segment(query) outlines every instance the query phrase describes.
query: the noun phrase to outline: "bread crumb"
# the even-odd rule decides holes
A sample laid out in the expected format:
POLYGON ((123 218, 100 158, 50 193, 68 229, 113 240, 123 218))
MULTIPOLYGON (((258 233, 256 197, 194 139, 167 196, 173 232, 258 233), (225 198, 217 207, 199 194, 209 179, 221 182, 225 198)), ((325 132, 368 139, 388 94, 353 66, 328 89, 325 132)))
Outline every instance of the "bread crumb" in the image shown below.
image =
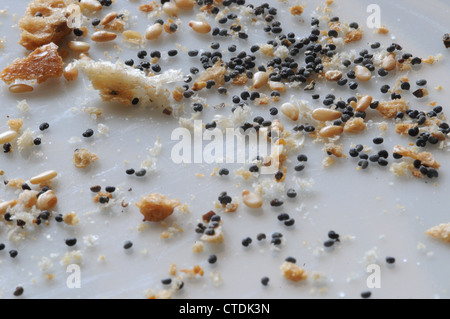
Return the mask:
POLYGON ((181 204, 178 200, 169 200, 166 196, 156 193, 153 194, 150 194, 144 197, 142 197, 141 201, 137 202, 136 205, 140 210, 141 213, 146 221, 157 222, 162 221, 171 215, 172 215, 175 208, 181 204))
POLYGON ((308 278, 308 274, 305 269, 302 268, 290 262, 284 262, 281 267, 282 275, 287 279, 291 281, 297 282, 306 280, 308 278))
POLYGON ((21 119, 12 119, 8 120, 7 124, 10 128, 12 130, 17 132, 22 128, 23 124, 23 119, 19 118, 21 119))
POLYGON ((389 29, 386 29, 388 28, 384 25, 380 26, 382 27, 376 29, 375 31, 374 29, 374 33, 382 34, 386 34, 389 33, 389 29))
POLYGON ((98 160, 98 159, 97 155, 91 152, 84 148, 80 149, 77 149, 74 154, 72 160, 76 168, 84 169, 88 167, 89 165, 98 160))
POLYGON ((19 26, 21 33, 20 44, 29 50, 33 50, 43 45, 51 43, 57 43, 63 39, 67 35, 71 32, 71 28, 68 27, 66 12, 66 1, 62 0, 33 0, 27 5, 26 13, 19 21, 19 26), (37 12, 45 13, 41 16, 36 16, 37 12))
POLYGON ((200 239, 205 242, 207 243, 214 244, 219 244, 223 243, 224 239, 222 228, 221 226, 218 227, 214 229, 214 232, 215 230, 214 235, 205 235, 207 234, 202 235, 200 239))
POLYGON ((398 112, 402 112, 404 113, 409 108, 407 103, 405 99, 404 98, 400 99, 397 99, 389 101, 384 101, 379 103, 378 107, 375 109, 387 118, 394 118, 397 114, 398 112))
POLYGON ((8 66, 0 73, 0 77, 5 83, 10 84, 17 80, 22 80, 26 81, 37 80, 37 84, 44 82, 50 78, 60 78, 63 74, 63 62, 58 53, 58 47, 52 43, 38 48, 27 57, 22 59, 16 59, 12 64, 8 66))
POLYGON ((298 16, 302 14, 304 11, 305 5, 296 5, 289 8, 289 12, 294 16, 298 16))
POLYGON ((61 260, 61 264, 65 266, 72 264, 75 264, 80 265, 82 261, 82 256, 83 258, 82 252, 79 250, 74 250, 76 251, 66 252, 64 255, 61 260))
POLYGON ((354 134, 359 133, 365 130, 367 126, 366 125, 363 118, 353 118, 346 122, 344 126, 344 132, 348 133, 352 133, 354 134))
POLYGON ((39 267, 42 272, 46 272, 50 270, 53 266, 53 265, 50 259, 46 257, 42 257, 38 264, 39 267))
POLYGON ((20 112, 24 113, 28 112, 30 108, 29 105, 26 100, 22 100, 18 102, 17 107, 18 108, 20 112))
POLYGON ((226 67, 225 67, 221 61, 218 61, 214 66, 206 70, 201 74, 197 80, 197 82, 206 82, 210 80, 211 80, 215 81, 216 85, 224 85, 225 83, 224 76, 226 75, 227 71, 226 67))
POLYGON ((169 267, 169 273, 171 276, 175 276, 177 273, 177 267, 175 263, 172 263, 169 267))
POLYGON ((181 72, 173 70, 169 70, 161 74, 154 76, 147 76, 142 72, 137 69, 127 66, 121 61, 117 61, 115 64, 107 61, 94 61, 86 59, 82 59, 77 61, 75 65, 86 73, 94 88, 99 91, 103 101, 114 101, 129 106, 133 105, 133 101, 137 98, 140 104, 146 106, 155 106, 163 108, 170 106, 170 92, 167 88, 168 84, 183 80, 181 72))
POLYGON ((182 269, 179 271, 184 273, 189 277, 187 278, 192 279, 198 276, 202 276, 204 275, 204 271, 202 267, 198 265, 197 265, 192 268, 194 269, 182 269))
POLYGON ((335 164, 335 160, 334 157, 330 156, 326 156, 322 161, 322 165, 324 168, 328 168, 334 165, 335 164))
POLYGON ((344 43, 349 43, 358 41, 362 39, 363 33, 362 29, 360 28, 352 30, 345 35, 344 39, 344 43))
POLYGON ((223 279, 220 273, 218 272, 210 272, 208 276, 214 286, 217 287, 221 286, 223 282, 223 279))
POLYGON ((21 152, 33 146, 34 144, 34 132, 29 129, 26 129, 17 140, 17 143, 19 152, 21 152))
POLYGON ((409 157, 415 160, 419 160, 421 163, 423 165, 437 169, 440 167, 440 164, 436 161, 431 153, 427 152, 420 152, 420 153, 414 149, 401 146, 398 145, 394 147, 393 153, 396 153, 403 156, 404 157, 409 157))
POLYGON ((195 253, 199 253, 203 252, 204 248, 204 246, 202 242, 200 241, 196 241, 192 247, 192 251, 195 253))
POLYGON ((71 226, 75 226, 78 225, 79 221, 79 220, 76 213, 75 212, 71 212, 66 214, 65 214, 63 218, 64 223, 71 226))
POLYGON ((445 242, 450 243, 450 223, 446 223, 448 224, 441 224, 437 226, 435 226, 429 229, 425 232, 425 234, 441 240, 445 242))
POLYGON ((95 107, 87 107, 89 108, 84 107, 83 106, 82 111, 87 113, 92 116, 96 119, 100 117, 103 113, 103 110, 101 108, 95 107))

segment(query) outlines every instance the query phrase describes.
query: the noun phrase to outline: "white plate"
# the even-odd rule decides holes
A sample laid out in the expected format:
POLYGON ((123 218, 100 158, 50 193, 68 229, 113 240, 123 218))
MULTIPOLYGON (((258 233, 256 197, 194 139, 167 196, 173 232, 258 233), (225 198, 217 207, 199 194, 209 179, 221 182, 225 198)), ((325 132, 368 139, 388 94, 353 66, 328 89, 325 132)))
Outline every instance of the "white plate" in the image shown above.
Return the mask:
MULTIPOLYGON (((202 215, 215 208, 214 203, 222 190, 239 199, 242 189, 252 187, 251 183, 235 177, 233 171, 242 165, 222 165, 233 173, 228 177, 209 176, 217 165, 175 165, 171 160, 171 131, 178 127, 178 121, 154 111, 102 102, 85 77, 81 76, 76 82, 48 81, 32 94, 10 95, 5 84, 1 86, 2 112, 1 130, 5 130, 7 118, 24 117, 24 126, 42 135, 42 155, 2 154, 0 168, 6 172, 2 179, 20 177, 27 179, 41 171, 55 169, 60 173, 54 187, 59 198, 58 213, 76 212, 81 222, 76 228, 54 222, 29 232, 26 239, 18 243, 9 243, 6 227, 0 224, 0 239, 8 248, 0 253, 0 294, 10 299, 16 286, 24 286, 26 298, 143 298, 149 289, 157 292, 165 288, 160 280, 169 277, 169 267, 173 262, 180 269, 201 265, 205 272, 204 277, 193 280, 185 279, 184 288, 172 297, 180 298, 360 298, 361 292, 370 290, 373 298, 449 298, 448 245, 424 235, 428 228, 449 221, 447 209, 450 205, 448 151, 430 148, 442 166, 439 179, 429 181, 411 177, 397 178, 386 168, 371 166, 366 172, 357 171, 355 159, 338 160, 329 170, 322 168, 322 144, 313 144, 309 138, 300 152, 308 155, 307 169, 301 173, 293 173, 294 155, 285 184, 298 190, 299 196, 294 200, 284 198, 285 204, 277 210, 266 204, 260 212, 253 212, 241 205, 236 213, 223 214, 225 243, 217 247, 205 245, 204 253, 196 254, 190 249, 199 236, 193 231, 202 215), (143 196, 157 191, 189 205, 190 215, 177 213, 166 222, 180 224, 185 230, 169 239, 160 239, 160 234, 168 228, 150 223, 148 229, 138 231, 142 218, 134 204, 143 196), (130 203, 129 209, 122 210, 120 205, 105 211, 92 201, 91 185, 121 187, 116 196, 130 203), (80 250, 83 254, 80 289, 69 289, 65 283, 69 275, 60 261, 65 252, 80 250), (162 152, 157 162, 157 171, 141 179, 127 176, 124 170, 139 167, 159 136, 162 141, 162 152), (294 257, 311 275, 306 282, 299 284, 289 282, 281 275, 280 266, 288 255, 294 257), (91 168, 82 172, 74 167, 71 160, 74 149, 81 147, 95 151, 101 159, 91 168), (367 264, 378 264, 381 274, 381 288, 367 287, 367 264), (322 250, 329 229, 341 234, 341 242, 332 251, 322 250), (106 137, 97 132, 92 139, 86 140, 80 136, 88 128, 96 129, 100 122, 111 129, 106 137), (280 250, 270 249, 270 234, 281 231, 287 240, 280 250), (294 227, 284 227, 276 218, 278 212, 286 212, 297 221, 294 227), (95 121, 80 109, 90 106, 102 107, 105 113, 95 121), (300 190, 293 177, 315 182, 308 190, 300 190), (18 100, 26 99, 31 110, 24 115, 16 107, 18 100), (54 265, 43 273, 38 264, 46 256, 54 265), (98 235, 97 244, 91 247, 83 241, 83 236, 98 235), (63 240, 75 236, 79 243, 73 248, 66 247, 63 240), (222 284, 214 286, 210 274, 221 274, 222 284), (249 235, 254 241, 248 248, 242 247, 241 240, 249 235), (43 122, 50 122, 50 129, 42 134, 37 127, 43 122), (264 243, 258 243, 255 236, 263 231, 269 239, 264 243), (385 256, 396 257, 395 267, 387 267, 385 256), (213 252, 219 259, 215 265, 208 264, 207 259, 213 252), (128 239, 134 243, 132 250, 126 251, 121 247, 128 239), (6 252, 16 248, 20 255, 12 260, 6 252), (264 275, 270 278, 269 286, 263 287, 259 281, 264 275), (79 142, 69 143, 72 137, 80 137, 79 142), (50 281, 44 274, 53 274, 50 281)), ((449 4, 445 1, 379 1, 382 22, 391 31, 386 35, 376 35, 366 27, 367 7, 371 2, 367 0, 332 4, 333 14, 348 22, 357 21, 365 30, 364 39, 349 48, 363 49, 376 40, 387 46, 393 42, 401 44, 406 52, 421 57, 443 53, 443 59, 435 65, 426 65, 408 74, 414 88, 417 79, 427 78, 430 95, 421 101, 414 98, 411 93, 404 94, 413 108, 429 110, 428 102, 435 101, 448 110, 449 51, 444 48, 441 37, 448 31, 449 4), (434 90, 439 85, 443 86, 442 92, 434 90)), ((6 40, 0 59, 1 69, 25 52, 17 42, 19 35, 17 23, 26 6, 26 1, 3 0, 0 9, 8 9, 0 18, 0 36, 6 40)), ((146 49, 166 52, 179 44, 188 49, 203 48, 220 39, 209 36, 193 36, 186 23, 194 16, 181 13, 181 31, 154 44, 146 44, 146 49)), ((384 147, 390 151, 398 143, 405 145, 414 140, 394 134, 392 121, 388 120, 389 131, 382 133, 375 125, 363 134, 342 139, 346 154, 352 142, 371 145, 371 139, 381 134, 386 139, 383 146, 373 146, 374 151, 384 147)), ((284 27, 301 36, 308 36, 310 17, 317 4, 307 0, 302 19, 290 15, 284 2, 275 3, 284 27)), ((153 20, 135 9, 145 1, 118 1, 110 8, 105 8, 99 16, 111 11, 127 9, 131 12, 130 29, 142 31, 153 20)), ((136 51, 127 49, 117 40, 123 51, 110 44, 94 45, 90 57, 104 60, 106 50, 111 60, 133 58, 137 62, 136 51)), ((398 75, 391 76, 362 86, 355 92, 337 87, 332 93, 345 99, 356 93, 373 95, 378 99, 383 99, 378 87, 385 82, 393 86, 398 75)), ((200 64, 181 51, 177 57, 162 62, 163 69, 181 67, 186 75, 194 62, 201 69, 200 64)), ((312 102, 310 94, 301 89, 287 93, 282 101, 288 101, 291 94, 318 107, 321 101, 312 102)), ((208 97, 208 104, 215 105, 223 101, 231 105, 231 95, 241 92, 239 87, 224 97, 208 97)), ((266 41, 261 25, 247 43, 262 43, 266 41)), ((202 119, 210 123, 215 112, 228 115, 232 106, 227 106, 224 111, 206 110, 202 119)), ((221 42, 221 50, 233 43, 245 50, 245 40, 228 39, 221 42)), ((268 107, 252 107, 252 116, 260 114, 269 119, 268 107)), ((330 92, 331 86, 318 85, 315 91, 323 97, 330 92)), ((12 198, 15 194, 6 186, 0 195, 2 199, 12 198)), ((378 124, 382 118, 370 112, 370 118, 378 124)))

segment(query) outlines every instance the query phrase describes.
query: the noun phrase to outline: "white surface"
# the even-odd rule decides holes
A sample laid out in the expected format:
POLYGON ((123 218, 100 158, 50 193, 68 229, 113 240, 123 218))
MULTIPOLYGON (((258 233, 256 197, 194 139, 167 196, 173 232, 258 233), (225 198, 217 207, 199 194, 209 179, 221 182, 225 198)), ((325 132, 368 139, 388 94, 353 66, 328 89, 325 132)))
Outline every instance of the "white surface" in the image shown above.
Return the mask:
MULTIPOLYGON (((11 95, 3 83, 0 89, 2 104, 0 129, 6 129, 6 118, 24 117, 24 126, 40 134, 38 127, 44 121, 50 123, 50 129, 42 134, 42 157, 19 154, 1 154, 0 166, 6 173, 2 179, 20 177, 27 179, 44 170, 55 169, 60 173, 54 187, 59 198, 58 213, 76 211, 81 224, 71 227, 54 222, 29 233, 27 239, 17 244, 8 242, 6 228, 0 223, 0 242, 7 244, 7 250, 0 252, 0 295, 9 299, 17 285, 24 286, 26 298, 143 298, 148 288, 157 291, 162 288, 160 280, 167 277, 169 265, 174 262, 179 269, 202 265, 206 276, 197 280, 185 280, 185 287, 174 298, 359 298, 361 291, 372 290, 372 298, 449 298, 449 246, 426 236, 425 230, 440 223, 449 222, 447 209, 450 205, 448 152, 432 149, 433 154, 442 165, 439 180, 418 180, 411 177, 397 178, 387 169, 372 165, 368 171, 357 172, 354 159, 340 160, 330 169, 321 168, 322 144, 313 144, 309 138, 302 151, 310 157, 305 172, 289 174, 286 180, 286 189, 294 187, 300 194, 296 200, 286 200, 281 208, 273 209, 267 203, 260 212, 253 212, 241 205, 236 213, 222 215, 224 221, 225 243, 217 248, 206 245, 202 254, 192 254, 191 247, 198 237, 194 229, 202 214, 212 210, 220 192, 226 191, 235 198, 251 184, 233 176, 223 178, 209 176, 215 166, 195 165, 178 166, 172 163, 170 134, 178 125, 178 121, 154 111, 104 103, 82 75, 76 82, 50 81, 29 95, 11 95), (140 197, 157 191, 189 205, 191 215, 175 214, 168 222, 183 225, 184 232, 164 241, 158 237, 166 228, 158 224, 149 224, 148 230, 137 232, 142 218, 134 204, 140 197), (306 283, 294 284, 282 277, 279 268, 287 256, 292 256, 310 272, 320 272, 326 276, 325 288, 320 293, 311 277, 306 283), (104 211, 92 202, 91 185, 122 187, 121 195, 132 205, 124 211, 119 207, 104 211), (67 289, 66 284, 67 273, 59 260, 64 253, 76 249, 83 251, 82 289, 67 289), (126 168, 138 168, 159 136, 163 142, 163 150, 157 164, 157 172, 140 179, 125 175, 126 168), (376 250, 381 271, 381 289, 367 289, 365 253, 376 250), (74 168, 71 159, 74 150, 80 146, 93 150, 101 159, 85 172, 74 168), (343 241, 332 250, 317 254, 331 229, 339 233, 343 241), (109 136, 103 136, 97 132, 92 139, 87 140, 80 136, 88 128, 95 129, 100 122, 110 127, 109 136), (287 243, 278 251, 272 251, 268 242, 274 231, 282 231, 287 243), (52 259, 54 279, 50 281, 45 278, 37 263, 44 257, 52 259), (295 227, 288 228, 278 222, 275 215, 283 210, 296 219, 295 227), (80 109, 85 106, 103 107, 104 114, 100 120, 93 120, 80 109), (300 191, 292 176, 315 180, 311 190, 300 191), (16 109, 17 100, 26 99, 31 108, 25 116, 16 109), (220 272, 223 284, 216 288, 208 277, 211 272, 220 272), (100 237, 94 247, 86 246, 82 238, 91 234, 100 237), (75 236, 79 243, 73 248, 66 247, 63 240, 75 236), (263 244, 256 243, 256 234, 265 232, 269 240, 263 244), (254 243, 245 250, 241 245, 241 240, 249 235, 254 243), (385 256, 394 256, 397 261, 394 267, 386 267, 385 256), (133 251, 124 251, 122 245, 125 240, 134 241, 133 251), (218 256, 218 263, 210 266, 206 260, 212 252, 218 256), (17 259, 11 259, 6 252, 13 247, 19 251, 17 259), (270 276, 269 286, 263 287, 259 281, 264 276, 270 276), (71 137, 80 137, 80 142, 68 143, 71 137), (105 256, 105 262, 97 261, 100 254, 105 256), (203 179, 195 173, 204 173, 203 179), (421 242, 425 248, 417 249, 421 242)), ((449 51, 442 45, 442 35, 448 31, 449 4, 445 1, 380 1, 382 21, 390 30, 389 35, 375 35, 365 27, 366 7, 372 1, 342 1, 332 6, 335 15, 348 22, 357 21, 366 31, 363 40, 349 47, 362 49, 376 40, 385 45, 395 42, 401 44, 405 51, 421 57, 443 53, 443 60, 434 66, 423 65, 419 71, 408 74, 414 87, 416 79, 427 78, 430 96, 422 101, 417 100, 409 93, 405 95, 413 108, 429 110, 428 102, 436 101, 448 111, 449 51), (440 83, 445 88, 440 92, 433 90, 440 83)), ((6 36, 6 44, 0 55, 0 69, 25 52, 17 42, 19 33, 17 23, 26 6, 26 1, 3 0, 0 9, 9 9, 0 18, 0 37, 6 36)), ((245 48, 245 41, 192 35, 187 25, 193 15, 181 14, 183 25, 178 34, 145 47, 149 51, 156 49, 166 52, 180 44, 190 49, 207 47, 211 42, 220 40, 221 50, 238 41, 238 51, 245 48)), ((285 30, 292 29, 297 35, 308 36, 310 16, 316 5, 307 0, 303 23, 288 14, 288 4, 276 3, 285 30)), ((126 8, 131 12, 131 29, 143 32, 149 20, 135 8, 144 1, 117 0, 112 7, 104 9, 99 16, 126 8)), ((333 94, 346 99, 356 93, 372 92, 377 99, 383 98, 378 88, 385 82, 394 86, 396 77, 392 76, 363 85, 355 92, 337 87, 333 94)), ((106 50, 112 58, 136 59, 136 50, 117 51, 111 44, 93 45, 92 58, 102 59, 106 50)), ((187 74, 195 59, 188 59, 185 52, 161 63, 163 70, 169 67, 180 68, 187 74)), ((371 144, 371 138, 381 133, 374 127, 364 134, 342 139, 346 154, 351 143, 371 144)), ((392 130, 393 122, 389 121, 390 130, 384 134, 384 147, 390 151, 398 143, 406 146, 410 139, 398 137, 392 130)), ((223 99, 228 105, 237 89, 230 90, 228 97, 213 97, 207 102, 212 106, 223 99)), ((293 95, 311 102, 310 94, 301 90, 285 94, 283 101, 293 95)), ((259 114, 270 120, 269 107, 253 107, 252 117, 259 114)), ((316 85, 316 92, 321 94, 321 100, 310 103, 317 108, 330 87, 316 85)), ((267 41, 261 29, 247 43, 262 43, 267 41)), ((211 108, 203 113, 203 122, 211 122, 215 110, 211 108)), ((10 189, 2 188, 0 198, 6 199, 15 195, 10 189)), ((241 165, 222 165, 232 172, 241 165)), ((382 122, 382 117, 373 116, 374 122, 382 122)), ((294 156, 288 169, 293 172, 294 156)), ((228 106, 222 114, 231 113, 228 106)))

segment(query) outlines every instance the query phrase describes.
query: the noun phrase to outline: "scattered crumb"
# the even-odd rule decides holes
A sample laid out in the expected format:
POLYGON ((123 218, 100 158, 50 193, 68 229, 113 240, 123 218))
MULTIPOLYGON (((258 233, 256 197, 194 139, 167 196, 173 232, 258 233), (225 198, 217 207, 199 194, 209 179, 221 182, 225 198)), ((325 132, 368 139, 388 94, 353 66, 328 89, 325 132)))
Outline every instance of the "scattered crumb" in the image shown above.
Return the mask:
POLYGON ((441 224, 437 226, 435 226, 429 229, 425 232, 425 234, 441 240, 445 242, 450 243, 450 223, 446 223, 448 224, 441 224))
POLYGON ((284 262, 281 267, 282 275, 287 279, 291 281, 297 282, 306 280, 308 278, 308 274, 305 269, 302 268, 290 262, 284 262))

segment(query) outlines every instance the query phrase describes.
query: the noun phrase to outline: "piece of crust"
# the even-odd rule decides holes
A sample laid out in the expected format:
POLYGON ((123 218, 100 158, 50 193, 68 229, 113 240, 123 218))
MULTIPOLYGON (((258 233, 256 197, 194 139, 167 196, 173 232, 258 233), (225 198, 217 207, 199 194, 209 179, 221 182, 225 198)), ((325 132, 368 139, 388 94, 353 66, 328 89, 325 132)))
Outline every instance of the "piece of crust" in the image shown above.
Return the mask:
POLYGON ((171 70, 156 76, 149 77, 142 72, 126 65, 120 61, 113 63, 105 61, 95 61, 88 59, 82 59, 76 62, 76 66, 86 73, 94 88, 100 91, 101 98, 105 101, 114 101, 128 106, 132 105, 133 100, 137 98, 140 105, 165 108, 170 106, 170 92, 167 88, 167 85, 173 82, 183 81, 181 71, 171 70))
POLYGON ((34 0, 29 3, 25 14, 19 21, 19 25, 21 32, 20 44, 29 50, 33 50, 44 45, 51 43, 58 43, 73 30, 67 25, 67 18, 70 14, 65 10, 67 7, 66 1, 62 0, 34 0))
POLYGON ((445 242, 450 243, 450 223, 446 223, 448 224, 441 224, 437 226, 435 226, 429 229, 425 232, 425 234, 441 240, 445 242))
POLYGON ((393 152, 394 153, 401 155, 404 157, 408 157, 414 159, 414 160, 418 160, 422 163, 420 164, 437 169, 441 166, 434 158, 432 154, 428 152, 417 152, 416 150, 398 145, 394 147, 393 152))
POLYGON ((14 83, 17 80, 24 80, 26 81, 35 80, 39 83, 44 82, 50 78, 60 78, 63 74, 63 62, 58 52, 58 46, 53 43, 51 43, 35 49, 28 57, 21 59, 17 59, 0 73, 0 77, 5 83, 10 84, 14 83))
POLYGON ((401 98, 403 99, 397 99, 389 101, 384 101, 380 103, 376 110, 386 117, 387 118, 394 118, 397 114, 399 112, 405 112, 409 108, 407 103, 405 99, 401 98))

